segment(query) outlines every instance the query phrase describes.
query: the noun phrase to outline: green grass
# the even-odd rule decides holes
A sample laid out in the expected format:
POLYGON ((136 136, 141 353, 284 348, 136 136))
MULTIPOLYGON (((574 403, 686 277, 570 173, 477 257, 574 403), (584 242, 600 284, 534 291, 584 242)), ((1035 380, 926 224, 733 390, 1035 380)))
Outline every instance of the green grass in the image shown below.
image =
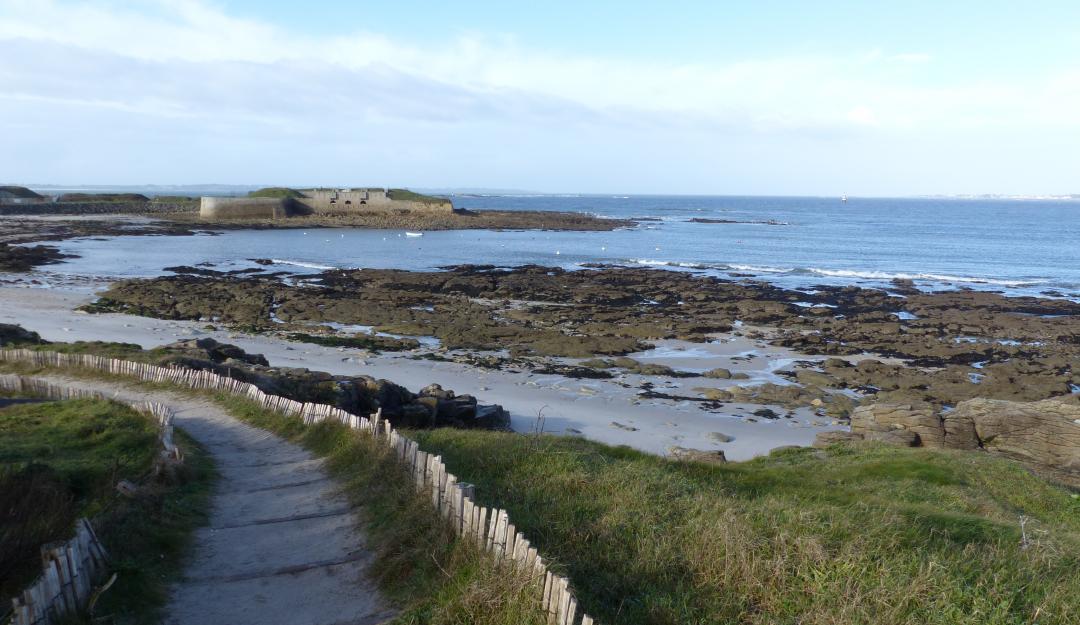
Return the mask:
POLYGON ((386 595, 404 608, 402 614, 393 622, 399 625, 542 625, 545 621, 538 607, 539 590, 527 579, 511 573, 505 566, 495 570, 487 556, 469 542, 456 540, 449 526, 436 515, 428 499, 415 493, 411 478, 384 446, 367 435, 334 423, 304 426, 300 420, 268 412, 248 400, 222 394, 216 400, 237 417, 295 441, 327 459, 327 467, 344 485, 346 493, 363 514, 369 547, 376 551, 372 571, 386 595))
POLYGON ((650 455, 575 439, 442 429, 412 433, 424 449, 441 455, 459 479, 476 484, 481 503, 504 508, 542 553, 565 566, 585 610, 605 623, 748 623, 909 624, 1080 623, 1080 501, 1071 493, 1034 476, 1014 463, 979 453, 935 451, 866 445, 784 451, 755 461, 719 466, 675 463, 650 455), (1021 513, 1032 519, 1027 530, 1039 542, 1023 551, 1018 521, 1021 513))
POLYGON ((144 195, 136 193, 66 193, 61 195, 57 198, 57 202, 63 203, 70 202, 88 203, 97 202, 147 202, 151 199, 144 195))
POLYGON ((108 614, 118 623, 156 623, 165 598, 166 583, 178 570, 192 530, 205 521, 213 470, 208 457, 187 437, 177 432, 176 440, 186 454, 186 464, 174 473, 153 477, 150 470, 159 449, 156 423, 126 406, 106 400, 73 400, 13 405, 0 410, 0 518, 4 519, 0 542, 0 597, 6 600, 39 575, 38 549, 42 543, 69 539, 75 518, 90 517, 110 557, 110 567, 119 575, 116 583, 98 605, 97 615, 108 614), (128 499, 116 495, 115 484, 125 478, 143 486, 140 498, 128 499))
POLYGON ((93 513, 103 494, 112 491, 111 480, 118 475, 135 476, 149 469, 156 452, 157 429, 151 421, 128 407, 106 400, 81 400, 55 401, 13 405, 0 411, 0 464, 17 466, 28 463, 47 464, 67 483, 77 501, 82 502, 80 511, 93 513))
POLYGON ((268 187, 249 192, 248 197, 255 198, 264 198, 289 199, 303 197, 299 191, 290 188, 280 187, 268 187))
POLYGON ((167 482, 150 491, 147 497, 136 500, 118 499, 113 507, 95 521, 100 527, 98 534, 110 555, 110 569, 118 575, 115 585, 103 595, 95 611, 95 617, 110 617, 115 624, 153 625, 161 622, 162 609, 168 599, 168 585, 180 575, 182 566, 190 550, 194 530, 208 523, 212 488, 216 475, 212 459, 196 442, 180 430, 175 430, 174 439, 185 453, 184 464, 167 482))
POLYGON ((411 201, 432 204, 438 204, 447 202, 446 198, 441 198, 418 193, 405 189, 390 189, 388 192, 388 197, 393 200, 402 201, 411 201))

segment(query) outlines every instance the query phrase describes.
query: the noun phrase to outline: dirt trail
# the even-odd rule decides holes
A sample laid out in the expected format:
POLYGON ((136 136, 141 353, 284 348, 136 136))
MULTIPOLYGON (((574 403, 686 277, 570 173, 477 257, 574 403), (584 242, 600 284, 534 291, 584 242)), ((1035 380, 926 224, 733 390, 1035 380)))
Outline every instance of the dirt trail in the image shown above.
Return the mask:
POLYGON ((175 424, 196 439, 214 457, 220 476, 214 494, 209 526, 196 530, 194 551, 181 581, 172 588, 164 622, 168 625, 372 625, 392 619, 394 613, 366 574, 371 555, 366 549, 353 512, 335 481, 324 471, 321 461, 302 448, 265 431, 241 423, 212 402, 165 391, 150 391, 113 383, 72 379, 58 376, 37 376, 58 384, 92 389, 127 400, 149 400, 168 404, 176 410, 175 424))

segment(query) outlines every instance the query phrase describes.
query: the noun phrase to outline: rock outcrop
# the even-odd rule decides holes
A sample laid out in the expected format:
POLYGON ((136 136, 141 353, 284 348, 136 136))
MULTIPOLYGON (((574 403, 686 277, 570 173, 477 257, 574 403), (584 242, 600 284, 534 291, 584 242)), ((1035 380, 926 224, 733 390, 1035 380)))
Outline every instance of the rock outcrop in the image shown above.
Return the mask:
POLYGON ((962 403, 944 418, 949 446, 965 448, 979 447, 1005 455, 1074 472, 1080 471, 1080 402, 1075 399, 1051 399, 1028 403, 981 399, 974 399, 962 403))
POLYGON ((346 376, 294 367, 271 367, 263 355, 247 353, 237 346, 218 342, 210 338, 183 340, 158 349, 164 353, 158 361, 162 364, 171 363, 194 369, 209 370, 254 384, 266 392, 291 398, 297 401, 330 404, 357 414, 369 413, 382 408, 384 416, 400 427, 424 428, 448 426, 466 428, 505 429, 509 428, 509 417, 506 411, 499 405, 482 406, 470 395, 458 395, 435 384, 429 385, 416 394, 390 381, 369 376, 346 376))
POLYGON ((0 324, 0 346, 9 347, 16 347, 24 345, 44 343, 39 334, 35 332, 27 330, 18 325, 12 324, 0 324))
POLYGON ((876 440, 909 446, 945 447, 945 433, 941 419, 930 404, 872 404, 857 407, 851 412, 851 432, 862 435, 866 440, 876 440))
POLYGON ((851 415, 851 432, 827 432, 818 435, 815 445, 821 446, 845 440, 875 440, 897 445, 991 451, 1015 458, 1072 472, 1080 472, 1080 397, 1046 399, 1035 402, 1018 402, 977 398, 962 402, 952 411, 939 413, 929 404, 876 404, 857 407, 851 415))

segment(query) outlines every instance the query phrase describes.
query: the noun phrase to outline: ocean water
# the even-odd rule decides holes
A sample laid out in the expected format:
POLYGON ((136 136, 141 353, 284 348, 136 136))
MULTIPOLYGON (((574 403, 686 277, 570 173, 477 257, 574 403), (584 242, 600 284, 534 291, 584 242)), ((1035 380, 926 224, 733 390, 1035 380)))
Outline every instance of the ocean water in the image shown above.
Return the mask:
POLYGON ((339 229, 233 231, 213 236, 179 237, 114 237, 63 242, 61 249, 82 256, 77 260, 47 267, 45 271, 114 277, 159 276, 165 266, 208 264, 222 270, 252 267, 251 259, 269 258, 294 271, 315 271, 332 267, 366 267, 424 269, 466 263, 512 266, 530 263, 575 268, 595 262, 647 266, 741 278, 749 276, 793 288, 852 284, 887 287, 893 278, 909 278, 925 289, 971 288, 1021 294, 1051 294, 1080 299, 1080 201, 1023 200, 850 198, 846 204, 835 198, 680 196, 463 196, 454 198, 455 206, 479 209, 584 211, 604 217, 641 219, 639 227, 608 232, 466 231, 427 232, 423 237, 405 237, 402 231, 339 229), (694 218, 735 221, 744 223, 694 223, 694 218))

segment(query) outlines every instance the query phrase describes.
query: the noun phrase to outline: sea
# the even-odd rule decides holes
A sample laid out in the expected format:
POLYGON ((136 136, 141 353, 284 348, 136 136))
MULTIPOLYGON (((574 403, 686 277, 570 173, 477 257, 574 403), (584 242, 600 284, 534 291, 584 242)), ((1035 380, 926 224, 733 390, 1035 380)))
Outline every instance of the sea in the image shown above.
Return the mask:
POLYGON ((889 288, 893 279, 908 279, 924 290, 975 289, 1080 300, 1080 200, 916 198, 781 197, 617 195, 520 195, 453 195, 454 206, 470 209, 571 211, 638 220, 638 226, 606 232, 484 231, 431 231, 415 237, 396 230, 329 229, 248 230, 191 236, 120 236, 68 240, 58 246, 80 258, 43 268, 43 272, 113 278, 158 276, 174 265, 200 265, 226 271, 254 267, 253 259, 272 259, 283 270, 305 273, 334 268, 398 268, 425 271, 464 263, 509 267, 534 264, 579 270, 602 263, 694 272, 737 280, 762 280, 788 288, 810 290, 819 285, 853 285, 889 288))

